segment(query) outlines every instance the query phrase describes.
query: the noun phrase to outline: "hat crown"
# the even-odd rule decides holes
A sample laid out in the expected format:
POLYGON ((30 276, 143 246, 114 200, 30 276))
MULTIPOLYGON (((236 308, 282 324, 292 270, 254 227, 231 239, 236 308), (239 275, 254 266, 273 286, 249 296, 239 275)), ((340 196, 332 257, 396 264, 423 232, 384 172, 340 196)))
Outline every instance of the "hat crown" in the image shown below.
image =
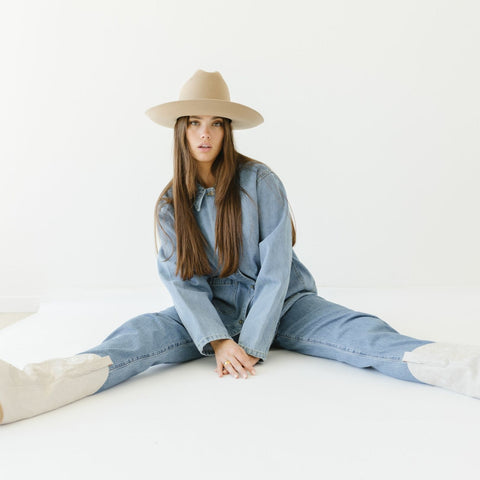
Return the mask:
POLYGON ((180 100, 213 99, 226 101, 230 101, 230 95, 228 87, 222 76, 218 71, 212 72, 207 72, 203 70, 197 70, 193 76, 185 83, 180 92, 179 99, 180 100))

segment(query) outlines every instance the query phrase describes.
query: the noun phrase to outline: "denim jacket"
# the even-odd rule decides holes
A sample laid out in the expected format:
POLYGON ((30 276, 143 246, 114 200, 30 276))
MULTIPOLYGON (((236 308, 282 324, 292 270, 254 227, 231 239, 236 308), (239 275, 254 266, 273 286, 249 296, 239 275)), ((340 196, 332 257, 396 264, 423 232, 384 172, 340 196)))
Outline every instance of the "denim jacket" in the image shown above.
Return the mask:
MULTIPOLYGON (((157 262, 159 274, 170 293, 180 319, 202 355, 215 355, 209 342, 219 339, 229 339, 238 335, 238 343, 248 354, 265 360, 276 333, 280 318, 297 299, 308 294, 316 294, 317 290, 312 275, 298 259, 292 247, 292 235, 288 201, 283 184, 275 173, 263 163, 249 163, 239 168, 240 185, 248 194, 241 191, 242 225, 243 246, 238 270, 229 277, 221 278, 216 274, 193 277, 186 282, 176 275, 176 248, 173 205, 162 203, 158 213, 159 221, 165 230, 158 229, 161 244, 157 262)), ((219 272, 218 257, 214 250, 216 210, 215 203, 215 187, 205 188, 198 183, 193 209, 200 229, 208 243, 207 254, 213 272, 219 272)), ((171 188, 166 195, 172 196, 171 188)))

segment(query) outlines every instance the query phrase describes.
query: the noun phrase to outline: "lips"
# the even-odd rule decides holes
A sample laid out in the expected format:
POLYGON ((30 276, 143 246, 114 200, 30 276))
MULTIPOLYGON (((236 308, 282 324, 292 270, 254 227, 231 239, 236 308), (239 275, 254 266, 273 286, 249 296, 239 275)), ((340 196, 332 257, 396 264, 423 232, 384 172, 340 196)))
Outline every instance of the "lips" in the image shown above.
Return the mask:
POLYGON ((202 144, 197 147, 202 150, 207 151, 212 148, 212 145, 206 144, 202 144))

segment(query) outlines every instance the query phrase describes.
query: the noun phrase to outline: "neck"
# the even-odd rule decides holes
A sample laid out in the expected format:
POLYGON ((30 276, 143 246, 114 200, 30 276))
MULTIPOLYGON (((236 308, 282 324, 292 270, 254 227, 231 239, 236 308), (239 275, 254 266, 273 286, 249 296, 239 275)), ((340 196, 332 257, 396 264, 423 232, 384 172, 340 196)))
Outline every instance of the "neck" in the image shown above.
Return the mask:
POLYGON ((204 187, 209 188, 215 186, 216 180, 211 171, 211 164, 197 163, 197 172, 200 182, 204 187))

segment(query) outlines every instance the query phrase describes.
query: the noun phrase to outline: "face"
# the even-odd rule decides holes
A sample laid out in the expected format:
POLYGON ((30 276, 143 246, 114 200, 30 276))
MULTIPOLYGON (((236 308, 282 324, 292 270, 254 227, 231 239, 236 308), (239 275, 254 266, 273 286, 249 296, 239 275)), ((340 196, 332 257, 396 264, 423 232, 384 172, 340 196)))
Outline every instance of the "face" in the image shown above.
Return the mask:
POLYGON ((224 131, 223 119, 220 117, 201 115, 189 117, 186 135, 191 154, 198 162, 212 163, 221 151, 223 145, 224 131))

